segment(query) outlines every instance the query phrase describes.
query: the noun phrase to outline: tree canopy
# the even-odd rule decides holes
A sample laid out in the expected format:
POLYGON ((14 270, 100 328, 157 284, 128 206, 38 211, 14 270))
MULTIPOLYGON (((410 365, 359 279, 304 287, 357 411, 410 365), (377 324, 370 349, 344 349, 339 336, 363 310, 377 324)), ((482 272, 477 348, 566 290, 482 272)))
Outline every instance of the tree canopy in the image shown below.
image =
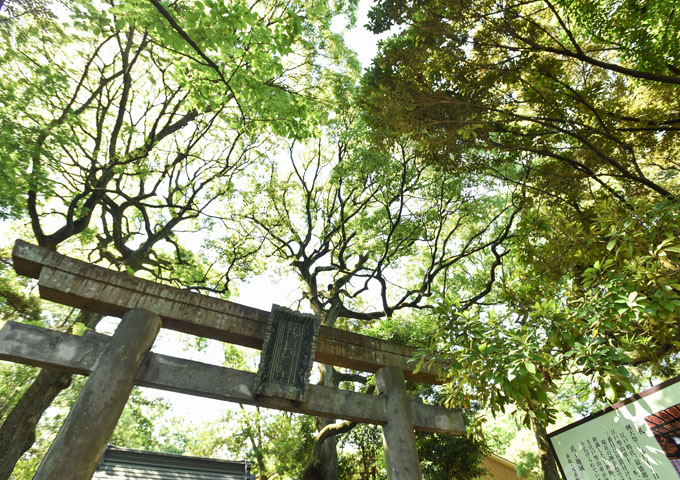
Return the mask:
POLYGON ((482 401, 494 411, 514 405, 534 427, 542 452, 546 478, 558 478, 545 441, 545 424, 553 422, 558 409, 568 408, 558 399, 571 396, 571 401, 588 402, 596 398, 613 401, 632 391, 642 371, 665 378, 675 373, 668 363, 677 351, 678 264, 677 181, 678 64, 676 4, 668 1, 642 5, 625 2, 503 1, 436 2, 383 1, 373 7, 370 27, 377 33, 398 25, 402 31, 386 40, 362 82, 367 116, 375 141, 387 146, 406 137, 415 141, 424 158, 452 176, 487 175, 509 185, 522 185, 527 195, 515 229, 505 246, 509 249, 487 304, 465 309, 452 300, 443 301, 437 315, 441 341, 432 350, 450 354, 455 365, 450 374, 452 403, 482 401))
MULTIPOLYGON (((451 471, 462 467, 471 479, 486 448, 475 425, 486 415, 513 415, 533 431, 545 480, 559 478, 545 434, 557 422, 627 396, 645 382, 674 377, 680 344, 680 199, 680 5, 679 1, 467 0, 378 0, 371 5, 368 28, 386 36, 365 72, 334 26, 338 18, 352 26, 357 18, 358 1, 242 0, 107 0, 98 4, 79 0, 0 0, 0 223, 9 232, 0 246, 0 321, 15 320, 77 333, 97 326, 101 317, 44 303, 31 294, 31 283, 12 275, 8 249, 15 237, 120 271, 210 295, 233 298, 252 276, 269 271, 293 279, 297 293, 289 306, 320 315, 325 324, 394 340, 419 348, 416 364, 446 360, 440 388, 408 387, 425 398, 467 408, 475 441, 418 437, 425 478, 453 478, 451 471)), ((214 424, 192 429, 170 415, 168 405, 136 391, 114 437, 129 446, 214 456, 248 455, 260 478, 384 478, 376 429, 242 409, 226 413, 214 424)), ((2 363, 0 447, 0 478, 18 477, 28 479, 81 383, 69 375, 2 363)), ((372 377, 324 366, 320 383, 373 393, 372 377)), ((226 346, 225 363, 243 368, 249 355, 226 346)), ((184 348, 206 347, 200 340, 184 348)))

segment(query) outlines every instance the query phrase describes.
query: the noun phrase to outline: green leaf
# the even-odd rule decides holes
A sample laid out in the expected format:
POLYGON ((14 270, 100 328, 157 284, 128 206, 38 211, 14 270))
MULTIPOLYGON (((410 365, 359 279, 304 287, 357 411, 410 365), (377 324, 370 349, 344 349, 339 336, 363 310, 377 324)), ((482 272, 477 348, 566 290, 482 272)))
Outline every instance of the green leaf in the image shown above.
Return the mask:
POLYGON ((424 364, 425 358, 424 356, 423 356, 419 358, 415 368, 414 367, 413 373, 416 374, 420 371, 424 364))
POLYGON ((615 403, 617 399, 617 395, 616 390, 609 384, 604 387, 606 397, 611 403, 615 403))
POLYGON ((623 387, 625 387, 627 391, 631 392, 635 392, 635 389, 631 383, 624 379, 620 379, 619 382, 623 387))

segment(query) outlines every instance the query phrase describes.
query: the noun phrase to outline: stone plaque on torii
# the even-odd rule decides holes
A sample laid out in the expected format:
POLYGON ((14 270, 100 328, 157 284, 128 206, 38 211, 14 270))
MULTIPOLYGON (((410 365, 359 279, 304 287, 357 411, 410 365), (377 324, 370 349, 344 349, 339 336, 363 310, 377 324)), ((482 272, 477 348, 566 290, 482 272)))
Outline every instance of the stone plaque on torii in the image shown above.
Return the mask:
POLYGON ((69 478, 75 480, 91 478, 134 384, 206 397, 319 416, 382 425, 388 477, 393 480, 421 479, 413 430, 462 435, 465 429, 460 410, 428 405, 406 394, 404 379, 436 384, 438 364, 427 365, 415 373, 411 360, 415 350, 402 345, 325 326, 319 327, 312 351, 314 361, 322 363, 375 373, 379 396, 308 384, 299 395, 289 392, 281 396, 268 396, 268 387, 255 374, 148 352, 161 327, 249 347, 261 349, 271 325, 269 312, 163 285, 86 263, 18 240, 12 254, 17 273, 38 279, 40 295, 44 299, 94 312, 123 318, 113 337, 91 332, 77 336, 8 321, 0 331, 0 359, 8 360, 90 376, 34 478, 39 479, 69 478))
POLYGON ((264 339, 258 371, 255 377, 253 392, 257 395, 279 397, 299 402, 306 402, 310 374, 313 363, 317 337, 321 321, 320 317, 308 314, 302 314, 277 305, 273 305, 264 339))

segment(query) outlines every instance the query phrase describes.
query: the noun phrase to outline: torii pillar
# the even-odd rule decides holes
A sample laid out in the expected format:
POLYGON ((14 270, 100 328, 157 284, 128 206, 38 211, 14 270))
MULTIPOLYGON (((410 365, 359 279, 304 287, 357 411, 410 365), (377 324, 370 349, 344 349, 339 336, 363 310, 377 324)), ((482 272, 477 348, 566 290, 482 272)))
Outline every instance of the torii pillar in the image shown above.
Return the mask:
POLYGON ((382 368, 376 372, 376 382, 379 394, 385 397, 386 403, 386 412, 388 420, 386 424, 382 426, 387 475, 389 480, 422 480, 415 438, 410 403, 406 390, 403 372, 399 367, 388 366, 382 368))
POLYGON ((124 315, 111 340, 96 364, 93 371, 35 474, 32 480, 54 480, 58 479, 81 480, 90 480, 94 473, 133 388, 135 376, 141 364, 154 341, 161 326, 161 320, 159 316, 146 310, 134 309, 124 315))

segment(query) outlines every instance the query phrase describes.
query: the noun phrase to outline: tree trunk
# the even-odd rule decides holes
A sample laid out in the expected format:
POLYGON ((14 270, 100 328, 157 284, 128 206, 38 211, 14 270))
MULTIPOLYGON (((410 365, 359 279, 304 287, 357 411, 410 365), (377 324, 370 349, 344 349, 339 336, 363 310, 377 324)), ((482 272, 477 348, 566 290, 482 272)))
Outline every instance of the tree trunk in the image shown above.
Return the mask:
POLYGON ((559 472, 556 460, 549 443, 546 429, 543 423, 535 418, 531 418, 531 425, 538 445, 542 467, 544 474, 544 480, 561 480, 561 476, 559 472))
MULTIPOLYGON (((321 439, 321 448, 314 444, 313 450, 318 450, 320 453, 318 458, 312 458, 303 475, 303 480, 338 480, 337 435, 332 435, 328 437, 321 439)), ((312 302, 312 308, 315 314, 322 317, 322 324, 328 326, 333 326, 338 318, 338 310, 339 304, 331 307, 328 311, 325 311, 312 302)), ((339 380, 335 377, 333 367, 328 365, 319 365, 320 373, 320 385, 338 388, 339 384, 339 380)), ((317 418, 316 419, 317 430, 320 431, 327 426, 335 423, 334 419, 317 418)))
POLYGON ((43 369, 8 415, 0 428, 0 451, 4 452, 0 457, 0 480, 8 480, 17 462, 21 457, 34 443, 36 434, 36 426, 45 410, 49 407, 58 393, 70 384, 72 375, 52 370, 43 369))
MULTIPOLYGON (((319 458, 321 468, 320 472, 322 480, 338 480, 338 474, 337 435, 330 436, 323 442, 319 458)), ((321 385, 337 388, 338 384, 334 377, 333 366, 322 365, 322 374, 321 385)), ((331 419, 319 419, 319 431, 326 426, 336 422, 331 419)))
MULTIPOLYGON (((27 390, 8 415, 0 428, 0 456, 0 480, 8 480, 16 464, 21 457, 33 444, 36 438, 36 427, 45 410, 50 406, 59 392, 70 385, 72 376, 55 370, 47 369, 42 369, 27 390)), ((90 328, 94 328, 101 318, 101 315, 81 311, 77 320, 90 328)))
MULTIPOLYGON (((324 480, 338 480, 338 466, 337 443, 337 436, 332 436, 325 440, 322 446, 320 458, 321 460, 321 478, 324 480)), ((324 426, 334 423, 326 419, 321 423, 324 426)))

